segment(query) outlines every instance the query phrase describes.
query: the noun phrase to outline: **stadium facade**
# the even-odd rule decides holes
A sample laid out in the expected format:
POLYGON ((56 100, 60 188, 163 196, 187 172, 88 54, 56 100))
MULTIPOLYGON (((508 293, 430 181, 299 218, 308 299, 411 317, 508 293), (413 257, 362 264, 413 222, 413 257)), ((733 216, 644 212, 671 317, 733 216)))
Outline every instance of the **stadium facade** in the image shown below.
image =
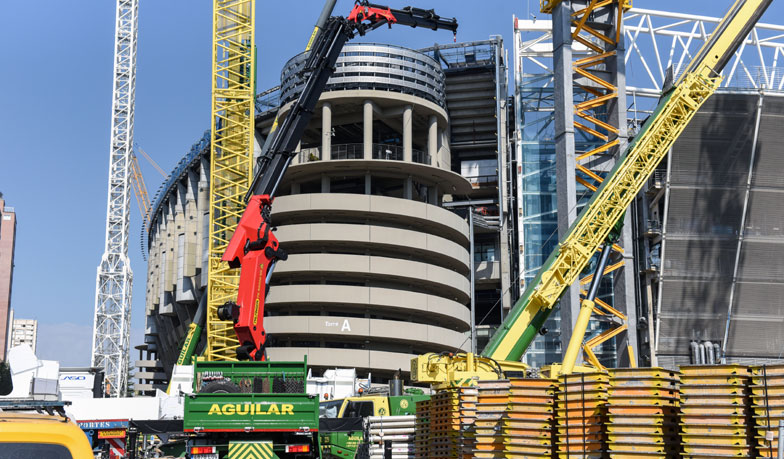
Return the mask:
MULTIPOLYGON (((273 224, 290 258, 275 269, 267 301, 265 327, 274 339, 267 350, 271 359, 296 360, 306 356, 315 373, 330 367, 354 367, 382 381, 399 369, 408 370, 410 357, 423 352, 450 352, 471 349, 472 309, 485 337, 501 322, 504 307, 510 307, 513 261, 507 184, 509 164, 506 73, 501 39, 438 46, 418 51, 382 44, 347 44, 282 183, 273 210, 273 224), (470 259, 473 233, 475 258, 470 259)), ((142 392, 164 385, 206 284, 206 226, 208 221, 209 141, 206 134, 180 162, 156 196, 146 234, 149 254, 146 306, 147 330, 138 365, 141 374, 158 376, 136 384, 142 392)), ((257 100, 257 146, 263 143, 277 110, 284 117, 303 83, 297 70, 304 56, 296 56, 281 71, 281 86, 260 94, 257 100)))

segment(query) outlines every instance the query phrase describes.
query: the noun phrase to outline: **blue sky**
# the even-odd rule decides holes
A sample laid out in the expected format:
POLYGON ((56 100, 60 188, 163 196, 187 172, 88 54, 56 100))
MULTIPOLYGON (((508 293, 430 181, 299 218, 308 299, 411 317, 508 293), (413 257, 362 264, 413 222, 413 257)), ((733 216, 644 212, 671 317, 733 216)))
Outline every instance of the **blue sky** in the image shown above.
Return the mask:
MULTIPOLYGON (((115 3, 111 0, 71 2, 47 0, 6 4, 0 19, 0 56, 4 60, 0 76, 0 187, 8 205, 16 207, 18 226, 12 305, 18 317, 39 319, 39 357, 60 360, 63 365, 89 365, 96 270, 104 245, 115 3)), ((140 0, 136 103, 135 140, 168 172, 208 127, 210 115, 211 0, 140 0)), ((290 2, 257 0, 258 90, 277 85, 282 64, 303 48, 322 5, 321 0, 290 2)), ((435 9, 443 16, 456 16, 460 23, 457 41, 483 40, 494 34, 503 35, 511 56, 513 14, 524 18, 537 11, 538 0, 498 1, 389 0, 394 8, 409 5, 435 9)), ((129 252, 135 277, 133 294, 132 345, 142 342, 146 267, 140 252, 140 216, 133 202, 129 252)), ((416 48, 452 41, 450 32, 402 28, 380 29, 357 41, 378 41, 416 48)), ((732 0, 651 1, 634 0, 635 7, 720 16, 732 0)), ((163 179, 144 159, 140 159, 149 192, 153 194, 163 179)), ((763 18, 763 22, 784 24, 784 4, 775 1, 763 18)), ((339 0, 335 14, 348 14, 354 1, 339 0)))

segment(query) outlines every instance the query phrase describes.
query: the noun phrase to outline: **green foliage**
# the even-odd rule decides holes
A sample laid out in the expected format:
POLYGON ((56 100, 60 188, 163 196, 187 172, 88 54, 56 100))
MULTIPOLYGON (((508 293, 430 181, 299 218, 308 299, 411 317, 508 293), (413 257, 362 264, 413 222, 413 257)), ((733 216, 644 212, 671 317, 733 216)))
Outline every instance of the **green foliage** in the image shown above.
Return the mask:
POLYGON ((11 373, 9 364, 5 361, 0 361, 0 395, 7 395, 11 393, 13 386, 11 377, 11 373))

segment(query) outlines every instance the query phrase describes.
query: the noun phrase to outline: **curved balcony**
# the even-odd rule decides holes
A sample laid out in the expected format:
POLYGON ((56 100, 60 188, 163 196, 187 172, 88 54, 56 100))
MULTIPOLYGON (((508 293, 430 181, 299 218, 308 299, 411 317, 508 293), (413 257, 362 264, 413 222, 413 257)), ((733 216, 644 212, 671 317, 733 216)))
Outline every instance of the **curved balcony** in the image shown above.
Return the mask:
MULTIPOLYGON (((361 44, 346 44, 337 61, 334 74, 328 81, 325 91, 356 89, 367 89, 397 92, 409 94, 429 100, 442 107, 446 107, 445 86, 445 76, 438 62, 426 55, 413 50, 397 46, 383 44, 363 43, 361 44)), ((298 96, 304 85, 304 81, 302 69, 307 55, 302 53, 287 61, 281 73, 280 103, 284 105, 298 96)))
POLYGON ((440 324, 444 327, 465 332, 469 329, 469 309, 461 303, 435 295, 389 288, 345 285, 312 284, 308 285, 296 284, 298 285, 271 285, 269 295, 266 299, 266 306, 269 310, 304 309, 319 307, 338 307, 357 313, 363 313, 370 310, 383 314, 402 316, 415 316, 423 321, 440 324))
POLYGON ((469 300, 470 287, 468 279, 457 272, 427 263, 389 257, 347 254, 314 253, 312 254, 293 254, 284 262, 277 265, 272 277, 272 282, 303 282, 320 279, 332 279, 338 281, 369 282, 381 282, 407 288, 415 286, 420 290, 466 304, 469 300))
MULTIPOLYGON (((364 149, 363 143, 347 143, 345 144, 337 144, 331 146, 330 160, 365 160, 364 149)), ((404 161, 404 148, 398 145, 380 144, 374 143, 371 148, 372 150, 371 156, 373 160, 379 160, 404 161)), ((294 164, 300 164, 319 161, 323 159, 321 146, 301 149, 294 164)), ((427 165, 431 165, 431 156, 426 152, 416 149, 412 149, 412 160, 417 163, 427 165)))
POLYGON ((341 222, 353 219, 358 223, 376 222, 409 225, 419 231, 439 236, 465 246, 468 246, 468 224, 457 215, 445 209, 419 202, 383 196, 333 193, 317 193, 280 196, 276 198, 273 210, 273 222, 279 226, 303 223, 329 222, 330 219, 339 218, 341 222))

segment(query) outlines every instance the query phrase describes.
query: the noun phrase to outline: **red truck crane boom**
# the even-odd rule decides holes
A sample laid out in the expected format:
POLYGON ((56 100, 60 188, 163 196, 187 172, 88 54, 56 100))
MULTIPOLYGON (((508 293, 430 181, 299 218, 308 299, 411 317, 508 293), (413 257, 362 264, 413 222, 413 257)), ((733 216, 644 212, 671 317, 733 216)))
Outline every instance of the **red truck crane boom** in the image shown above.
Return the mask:
POLYGON ((384 25, 398 24, 435 30, 446 29, 456 33, 457 19, 443 19, 433 11, 410 7, 395 9, 358 0, 348 17, 330 17, 312 47, 302 70, 307 76, 305 85, 286 118, 275 132, 268 149, 259 158, 254 178, 247 198, 248 204, 221 260, 241 269, 237 301, 227 303, 217 310, 220 320, 232 320, 240 343, 236 353, 240 360, 265 360, 264 350, 267 337, 263 324, 265 298, 271 275, 277 262, 286 260, 287 256, 275 236, 270 216, 276 190, 294 155, 294 151, 309 121, 329 78, 333 74, 336 62, 345 43, 356 35, 361 35, 384 25))

